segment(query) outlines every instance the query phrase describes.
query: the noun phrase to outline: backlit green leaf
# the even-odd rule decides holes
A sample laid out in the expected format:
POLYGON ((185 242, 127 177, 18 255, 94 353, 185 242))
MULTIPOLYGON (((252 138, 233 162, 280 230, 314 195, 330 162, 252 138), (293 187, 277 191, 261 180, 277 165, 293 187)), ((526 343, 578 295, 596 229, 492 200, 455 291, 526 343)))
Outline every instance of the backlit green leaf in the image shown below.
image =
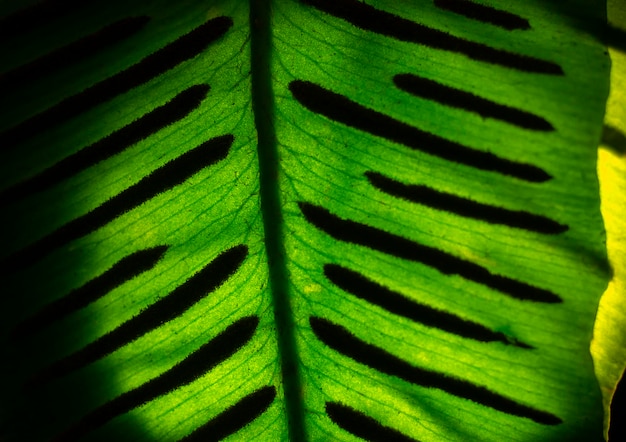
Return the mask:
POLYGON ((602 440, 603 401, 589 350, 598 302, 610 279, 596 170, 597 150, 608 92, 610 61, 596 31, 605 21, 604 5, 590 0, 505 2, 352 0, 199 1, 97 1, 49 0, 38 3, 15 1, 0 4, 1 69, 0 174, 3 360, 0 438, 9 440, 268 441, 292 440, 545 441, 602 440))

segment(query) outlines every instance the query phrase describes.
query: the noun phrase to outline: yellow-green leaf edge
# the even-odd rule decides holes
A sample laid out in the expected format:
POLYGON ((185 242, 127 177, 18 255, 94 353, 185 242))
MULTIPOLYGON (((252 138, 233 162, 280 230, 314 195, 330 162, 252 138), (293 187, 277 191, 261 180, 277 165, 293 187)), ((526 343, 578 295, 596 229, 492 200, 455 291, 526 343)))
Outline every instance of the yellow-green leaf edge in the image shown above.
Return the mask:
MULTIPOLYGON (((611 417, 610 412, 611 403, 617 384, 622 376, 626 365, 626 283, 626 217, 626 155, 609 149, 602 144, 598 156, 598 174, 600 182, 601 200, 601 209, 606 229, 608 257, 613 271, 613 277, 600 301, 594 329, 594 337, 591 344, 591 350, 597 378, 602 392, 605 414, 604 433, 607 440, 611 417)), ((612 63, 611 72, 611 86, 605 118, 606 124, 626 134, 626 53, 609 48, 612 63)), ((626 3, 622 0, 610 0, 606 3, 609 23, 621 29, 626 29, 626 3)))

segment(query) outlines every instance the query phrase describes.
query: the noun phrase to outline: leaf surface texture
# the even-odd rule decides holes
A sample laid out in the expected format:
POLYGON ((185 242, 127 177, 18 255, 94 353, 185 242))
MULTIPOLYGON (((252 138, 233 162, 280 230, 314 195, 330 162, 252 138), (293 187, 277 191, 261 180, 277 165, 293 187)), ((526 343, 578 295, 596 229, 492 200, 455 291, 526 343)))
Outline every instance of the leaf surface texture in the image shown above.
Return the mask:
POLYGON ((589 349, 598 301, 609 279, 596 171, 596 153, 608 91, 609 63, 604 47, 580 22, 605 19, 597 2, 525 2, 304 0, 300 1, 124 2, 49 0, 38 3, 8 2, 0 7, 0 36, 4 45, 0 79, 0 201, 3 213, 1 253, 4 364, 2 437, 8 440, 468 441, 557 441, 602 439, 603 407, 589 349))

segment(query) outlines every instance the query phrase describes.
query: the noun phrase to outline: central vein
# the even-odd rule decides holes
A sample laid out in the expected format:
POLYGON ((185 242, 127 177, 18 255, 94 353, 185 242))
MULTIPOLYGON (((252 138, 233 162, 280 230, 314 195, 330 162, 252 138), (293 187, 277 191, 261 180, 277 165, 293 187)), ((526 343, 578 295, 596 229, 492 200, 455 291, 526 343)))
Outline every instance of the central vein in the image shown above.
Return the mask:
POLYGON ((260 172, 260 187, 261 205, 269 270, 270 287, 272 291, 274 312, 281 365, 289 431, 289 440, 293 442, 305 442, 304 419, 300 373, 295 336, 295 327, 288 289, 288 283, 283 235, 283 220, 280 202, 278 145, 274 128, 274 99, 271 80, 270 66, 271 44, 271 0, 250 0, 251 42, 251 67, 252 101, 258 138, 258 152, 260 172))

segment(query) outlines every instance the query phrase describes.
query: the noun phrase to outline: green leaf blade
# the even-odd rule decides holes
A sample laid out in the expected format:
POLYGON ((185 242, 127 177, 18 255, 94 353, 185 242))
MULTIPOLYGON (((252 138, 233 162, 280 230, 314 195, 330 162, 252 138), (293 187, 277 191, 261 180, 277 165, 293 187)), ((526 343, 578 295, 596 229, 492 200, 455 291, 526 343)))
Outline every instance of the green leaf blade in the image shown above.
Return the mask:
POLYGON ((207 5, 190 2, 108 3, 96 13, 77 5, 25 30, 2 36, 20 49, 3 60, 2 72, 11 72, 39 57, 77 47, 77 40, 132 17, 147 17, 128 37, 41 76, 28 88, 9 88, 0 120, 0 204, 10 215, 3 223, 3 249, 0 255, 9 296, 1 304, 9 314, 1 332, 11 361, 1 377, 12 402, 5 433, 44 440, 310 440, 598 440, 602 427, 601 399, 588 350, 598 299, 609 280, 594 163, 607 90, 608 64, 601 44, 576 26, 576 17, 603 17, 599 6, 582 0, 564 8, 539 1, 458 8, 463 2, 311 1, 241 2, 222 0, 207 5), (21 388, 49 367, 78 358, 106 340, 104 350, 25 391, 21 388), (82 98, 114 84, 116 93, 102 100, 82 98), (156 255, 133 268, 133 258, 152 250, 156 255), (219 28, 210 39, 194 38, 213 26, 219 28), (37 416, 39 425, 28 428, 26 416, 37 416), (231 266, 212 265, 237 255, 231 266))
MULTIPOLYGON (((588 353, 589 336, 598 295, 606 283, 606 262, 601 247, 589 252, 591 269, 581 266, 566 244, 602 237, 595 199, 592 195, 595 153, 589 145, 573 154, 567 133, 575 129, 555 109, 556 102, 539 92, 572 87, 577 81, 596 81, 573 75, 577 63, 558 58, 565 75, 531 74, 473 60, 463 62, 463 55, 392 42, 393 28, 384 35, 375 35, 358 19, 344 18, 361 5, 344 2, 311 2, 328 14, 308 8, 301 16, 285 7, 276 10, 277 29, 296 29, 290 37, 277 37, 276 71, 290 90, 277 91, 278 112, 284 119, 276 130, 285 153, 286 224, 293 237, 286 238, 296 295, 312 316, 328 319, 370 345, 384 349, 413 366, 430 368, 487 388, 563 419, 564 424, 548 427, 476 407, 473 403, 387 376, 326 347, 310 332, 301 336, 306 382, 316 386, 309 393, 320 414, 311 418, 311 433, 323 439, 334 425, 323 416, 324 404, 338 402, 418 440, 499 440, 567 440, 585 433, 593 440, 599 438, 598 415, 583 420, 572 405, 583 397, 597 408, 598 397, 588 353), (411 299, 479 323, 533 347, 523 350, 499 342, 476 346, 457 337, 403 320, 366 302, 356 301, 326 279, 322 270, 327 265, 340 265, 411 299), (364 178, 368 174, 382 174, 404 185, 436 184, 435 190, 548 218, 569 229, 550 234, 511 230, 403 201, 373 189, 364 178), (416 265, 385 250, 364 245, 376 234, 372 229, 355 240, 359 224, 385 232, 489 270, 491 274, 523 282, 558 295, 563 305, 547 306, 502 298, 502 289, 477 285, 466 275, 455 275, 436 264, 416 265), (539 116, 553 125, 556 131, 531 131, 504 122, 468 115, 468 111, 439 105, 435 100, 411 99, 393 87, 393 79, 398 73, 418 75, 539 116), (371 129, 387 116, 448 140, 513 161, 535 165, 548 173, 546 184, 525 183, 502 174, 479 172, 450 161, 423 138, 418 152, 413 153, 399 138, 400 125, 384 131, 371 129), (312 205, 342 220, 343 228, 301 222, 310 217, 288 201, 312 205), (573 188, 572 171, 579 167, 586 155, 588 185, 575 195, 564 190, 573 188), (359 120, 357 106, 340 104, 323 91, 330 91, 377 113, 359 120), (305 104, 293 85, 316 85, 305 104), (564 348, 554 343, 555 336, 580 336, 564 348), (548 355, 558 348, 571 362, 564 365, 548 355), (581 272, 588 276, 585 289, 570 284, 581 272), (586 218, 593 211, 596 228, 580 223, 583 208, 586 218), (566 393, 559 384, 577 385, 566 393), (313 259, 302 254, 306 249, 314 250, 313 259), (432 434, 431 428, 447 428, 443 433, 432 434), (569 153, 555 163, 558 151, 569 153), (571 320, 586 311, 586 320, 571 320), (458 410, 450 423, 449 410, 458 410), (582 161, 575 167, 572 154, 582 161), (300 47, 315 48, 306 54, 300 47)), ((533 31, 530 36, 517 34, 518 41, 504 39, 490 45, 508 48, 545 60, 554 60, 554 54, 533 31)), ((381 1, 379 8, 435 29, 441 13, 426 6, 393 6, 381 1)), ((445 31, 471 40, 488 43, 482 25, 473 27, 464 21, 463 26, 445 31)), ((588 138, 597 137, 602 101, 597 100, 595 121, 588 138)), ((538 33, 547 28, 539 13, 530 20, 538 33)), ((389 235, 379 243, 396 250, 389 235)), ((604 57, 591 47, 601 65, 604 57)))

